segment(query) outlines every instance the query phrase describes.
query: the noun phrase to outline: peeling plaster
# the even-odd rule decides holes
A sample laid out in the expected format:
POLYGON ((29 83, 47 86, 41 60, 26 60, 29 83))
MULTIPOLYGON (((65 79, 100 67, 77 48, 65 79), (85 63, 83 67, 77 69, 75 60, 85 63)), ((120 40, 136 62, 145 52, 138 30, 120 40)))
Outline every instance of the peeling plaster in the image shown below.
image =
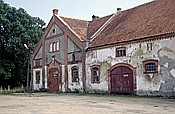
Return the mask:
POLYGON ((175 70, 173 69, 170 71, 173 77, 175 78, 175 70))

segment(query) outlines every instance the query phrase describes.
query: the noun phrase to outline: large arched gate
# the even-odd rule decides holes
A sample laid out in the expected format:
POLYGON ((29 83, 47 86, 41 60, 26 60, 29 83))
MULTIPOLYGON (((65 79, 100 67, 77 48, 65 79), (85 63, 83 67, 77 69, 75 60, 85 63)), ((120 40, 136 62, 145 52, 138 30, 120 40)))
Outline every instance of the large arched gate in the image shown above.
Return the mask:
POLYGON ((119 66, 113 67, 110 71, 110 79, 111 93, 127 94, 134 93, 134 81, 133 74, 133 70, 125 65, 126 66, 119 66))

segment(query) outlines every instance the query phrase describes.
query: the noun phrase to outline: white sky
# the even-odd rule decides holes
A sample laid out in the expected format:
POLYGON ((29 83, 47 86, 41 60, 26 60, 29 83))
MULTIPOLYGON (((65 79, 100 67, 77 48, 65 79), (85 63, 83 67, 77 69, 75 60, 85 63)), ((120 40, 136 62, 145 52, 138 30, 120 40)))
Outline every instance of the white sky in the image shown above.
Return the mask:
POLYGON ((63 16, 68 17, 79 19, 87 20, 91 20, 92 15, 96 15, 100 17, 102 17, 111 14, 115 12, 117 8, 121 7, 123 11, 124 10, 149 2, 154 0, 4 0, 4 2, 10 4, 10 6, 12 6, 17 8, 21 7, 27 11, 31 16, 35 17, 39 17, 45 21, 47 23, 48 23, 52 15, 52 9, 59 9, 59 15, 63 16))

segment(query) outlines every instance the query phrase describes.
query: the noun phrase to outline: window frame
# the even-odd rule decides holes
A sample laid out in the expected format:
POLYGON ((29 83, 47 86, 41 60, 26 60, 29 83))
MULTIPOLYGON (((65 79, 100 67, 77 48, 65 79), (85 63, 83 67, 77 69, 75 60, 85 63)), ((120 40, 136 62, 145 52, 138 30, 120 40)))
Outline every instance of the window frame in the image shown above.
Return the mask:
POLYGON ((79 82, 79 68, 77 66, 73 66, 71 69, 71 74, 72 72, 71 76, 72 74, 72 82, 79 82), (77 75, 75 76, 74 72, 76 69, 77 75))
POLYGON ((60 41, 58 40, 56 41, 54 41, 49 44, 49 52, 51 53, 56 52, 60 50, 60 41))
POLYGON ((144 74, 154 73, 158 73, 158 60, 156 60, 150 59, 152 60, 147 60, 143 61, 143 66, 144 74), (151 65, 151 64, 155 65, 155 70, 147 70, 147 65, 151 65))
POLYGON ((60 44, 59 40, 57 41, 56 42, 56 51, 59 51, 60 49, 60 44))
POLYGON ((116 48, 116 57, 122 57, 126 56, 126 47, 118 47, 120 48, 116 48), (122 51, 121 54, 119 54, 119 51, 122 51), (122 49, 123 49, 124 50, 122 50, 122 49), (123 51, 124 51, 124 52, 123 53, 123 51))
POLYGON ((35 81, 36 79, 35 84, 40 84, 40 78, 41 74, 40 70, 37 70, 35 73, 35 81), (38 75, 39 75, 39 76, 38 77, 38 75))
POLYGON ((53 45, 52 47, 53 43, 50 43, 49 46, 49 52, 53 52, 53 45))
POLYGON ((99 83, 100 83, 100 65, 94 65, 92 66, 91 67, 91 82, 92 84, 99 83), (98 69, 95 71, 99 71, 97 73, 97 76, 93 76, 95 75, 93 75, 94 69, 98 69), (94 77, 95 78, 96 77, 97 79, 96 80, 98 81, 95 81, 94 77))

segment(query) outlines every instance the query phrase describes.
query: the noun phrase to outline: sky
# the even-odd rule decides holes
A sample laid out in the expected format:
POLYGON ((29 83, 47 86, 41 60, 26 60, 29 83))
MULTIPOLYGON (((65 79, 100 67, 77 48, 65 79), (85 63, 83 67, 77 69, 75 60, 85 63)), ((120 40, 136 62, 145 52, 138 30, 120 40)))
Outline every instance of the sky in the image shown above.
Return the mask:
POLYGON ((54 9, 58 9, 59 11, 59 15, 72 18, 86 20, 91 20, 93 14, 94 15, 101 17, 109 15, 113 13, 115 13, 117 8, 122 8, 122 10, 124 10, 129 9, 148 2, 152 1, 154 0, 4 0, 4 2, 9 4, 10 6, 18 8, 20 7, 26 10, 28 14, 29 14, 33 17, 39 17, 45 21, 47 24, 52 16, 52 10, 54 9))

